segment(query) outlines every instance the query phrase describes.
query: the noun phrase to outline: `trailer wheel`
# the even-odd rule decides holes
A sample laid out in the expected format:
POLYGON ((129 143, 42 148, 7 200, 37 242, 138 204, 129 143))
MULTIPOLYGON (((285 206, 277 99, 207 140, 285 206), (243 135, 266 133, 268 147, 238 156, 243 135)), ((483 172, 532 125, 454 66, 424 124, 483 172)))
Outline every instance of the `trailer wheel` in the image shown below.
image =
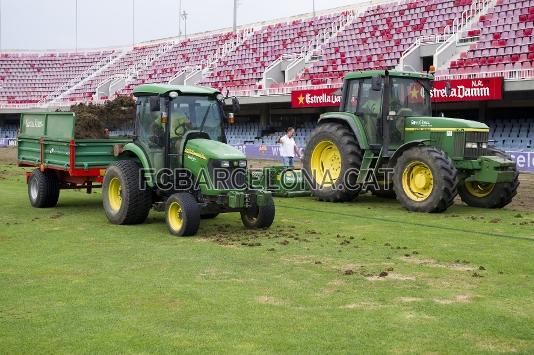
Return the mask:
POLYGON ((274 204, 263 206, 259 206, 251 207, 241 211, 241 216, 242 222, 245 227, 250 229, 254 229, 269 228, 272 224, 274 220, 275 216, 275 208, 274 204))
POLYGON ((39 169, 35 169, 32 173, 28 182, 28 194, 31 205, 36 208, 45 208, 56 207, 58 200, 60 191, 59 184, 59 180, 54 172, 47 171, 42 173, 39 169))
POLYGON ((170 233, 176 236, 191 236, 197 233, 200 223, 200 208, 195 198, 190 193, 177 193, 168 198, 166 205, 166 209, 165 218, 168 229, 170 233))
POLYGON ((431 213, 442 212, 452 205, 457 194, 458 176, 457 170, 454 165, 451 159, 442 151, 432 147, 414 147, 404 152, 398 160, 396 164, 393 182, 393 186, 399 202, 408 210, 418 212, 429 212, 431 213))
MULTIPOLYGON (((513 198, 517 195, 517 191, 519 186, 519 174, 516 167, 513 182, 490 184, 492 183, 483 183, 474 181, 470 182, 463 181, 458 188, 460 196, 463 202, 472 207, 497 209, 495 208, 502 208, 512 202, 513 198)), ((509 155, 503 151, 492 147, 489 147, 489 152, 502 158, 511 159, 509 155)))
POLYGON ((355 135, 347 127, 342 124, 336 123, 326 123, 318 126, 313 132, 306 146, 304 157, 304 168, 309 175, 314 179, 312 186, 310 186, 313 196, 321 201, 338 202, 350 201, 358 196, 360 189, 356 184, 357 178, 356 171, 361 168, 362 158, 362 153, 355 135))
POLYGON ((129 160, 123 160, 112 163, 108 168, 105 175, 103 185, 103 204, 106 216, 111 223, 121 225, 130 225, 143 223, 146 219, 149 213, 152 204, 151 191, 146 185, 143 189, 140 185, 144 178, 141 174, 141 167, 137 162, 129 160))

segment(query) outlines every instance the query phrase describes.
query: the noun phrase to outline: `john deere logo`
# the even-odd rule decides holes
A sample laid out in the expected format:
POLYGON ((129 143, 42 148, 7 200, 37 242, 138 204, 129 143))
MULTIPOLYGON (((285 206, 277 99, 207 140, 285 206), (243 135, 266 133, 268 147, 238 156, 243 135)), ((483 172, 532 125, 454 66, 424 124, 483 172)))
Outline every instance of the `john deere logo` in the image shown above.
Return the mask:
POLYGON ((422 120, 411 120, 411 125, 418 126, 431 126, 431 125, 430 121, 424 120, 420 119, 422 120))
POLYGON ((206 156, 203 154, 195 151, 189 148, 186 148, 185 151, 185 153, 191 156, 197 157, 204 160, 207 160, 206 156))

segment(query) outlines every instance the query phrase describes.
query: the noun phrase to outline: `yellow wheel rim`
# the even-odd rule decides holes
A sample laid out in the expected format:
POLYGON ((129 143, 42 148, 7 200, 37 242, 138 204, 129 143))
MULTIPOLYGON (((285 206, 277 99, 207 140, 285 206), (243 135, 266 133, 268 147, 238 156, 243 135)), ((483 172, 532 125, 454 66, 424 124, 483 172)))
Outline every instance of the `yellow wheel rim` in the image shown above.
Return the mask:
POLYGON ((430 196, 433 190, 433 175, 431 169, 425 163, 418 161, 413 161, 404 170, 402 179, 403 189, 407 196, 414 201, 424 201, 430 196))
POLYGON ((340 177, 341 171, 341 164, 342 164, 340 151, 334 143, 330 141, 321 141, 313 150, 311 157, 311 166, 312 174, 314 174, 316 183, 323 186, 330 186, 340 177))
POLYGON ((172 202, 169 207, 168 212, 167 210, 168 216, 168 221, 169 225, 173 230, 177 231, 181 229, 183 224, 183 218, 182 209, 181 205, 177 202, 172 202))
POLYGON ((108 187, 108 199, 110 207, 114 212, 116 212, 120 210, 122 203, 122 199, 121 194, 122 190, 121 185, 119 178, 115 177, 110 181, 110 183, 108 187))
POLYGON ((486 197, 491 194, 495 187, 495 183, 488 183, 473 181, 466 181, 465 183, 465 187, 468 193, 475 197, 479 198, 483 198, 486 197))

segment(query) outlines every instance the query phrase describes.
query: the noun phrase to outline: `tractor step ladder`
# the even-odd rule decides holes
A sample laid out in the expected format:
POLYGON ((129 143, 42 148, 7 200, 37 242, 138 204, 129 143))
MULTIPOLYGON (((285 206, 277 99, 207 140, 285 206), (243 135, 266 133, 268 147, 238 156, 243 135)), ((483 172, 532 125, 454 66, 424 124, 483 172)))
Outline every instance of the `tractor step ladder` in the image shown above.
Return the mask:
POLYGON ((358 175, 357 182, 358 184, 362 184, 368 182, 369 174, 371 171, 375 171, 379 164, 380 160, 382 156, 382 150, 380 150, 379 154, 375 154, 372 150, 366 150, 363 157, 361 167, 358 175))

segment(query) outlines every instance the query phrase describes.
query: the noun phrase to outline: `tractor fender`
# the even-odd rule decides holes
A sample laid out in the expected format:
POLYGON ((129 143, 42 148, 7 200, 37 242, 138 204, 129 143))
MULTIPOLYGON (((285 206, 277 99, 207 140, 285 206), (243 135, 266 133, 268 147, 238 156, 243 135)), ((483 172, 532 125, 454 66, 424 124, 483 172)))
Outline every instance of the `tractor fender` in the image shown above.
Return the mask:
POLYGON ((366 150, 370 148, 369 147, 367 139, 363 125, 359 118, 355 115, 351 113, 345 112, 333 112, 327 113, 321 115, 318 121, 318 124, 322 124, 332 122, 342 123, 348 126, 355 135, 357 139, 359 145, 362 150, 366 150))
POLYGON ((145 176, 146 182, 149 187, 154 187, 154 179, 153 175, 150 171, 151 167, 147 157, 142 148, 134 143, 127 143, 122 149, 121 155, 119 155, 119 160, 121 157, 129 160, 133 158, 138 160, 142 166, 145 171, 145 176))
POLYGON ((417 140, 408 142, 400 146, 389 159, 388 166, 390 168, 394 168, 397 160, 405 151, 411 148, 416 146, 420 146, 424 145, 425 142, 429 142, 431 140, 427 139, 422 139, 424 140, 417 140))

